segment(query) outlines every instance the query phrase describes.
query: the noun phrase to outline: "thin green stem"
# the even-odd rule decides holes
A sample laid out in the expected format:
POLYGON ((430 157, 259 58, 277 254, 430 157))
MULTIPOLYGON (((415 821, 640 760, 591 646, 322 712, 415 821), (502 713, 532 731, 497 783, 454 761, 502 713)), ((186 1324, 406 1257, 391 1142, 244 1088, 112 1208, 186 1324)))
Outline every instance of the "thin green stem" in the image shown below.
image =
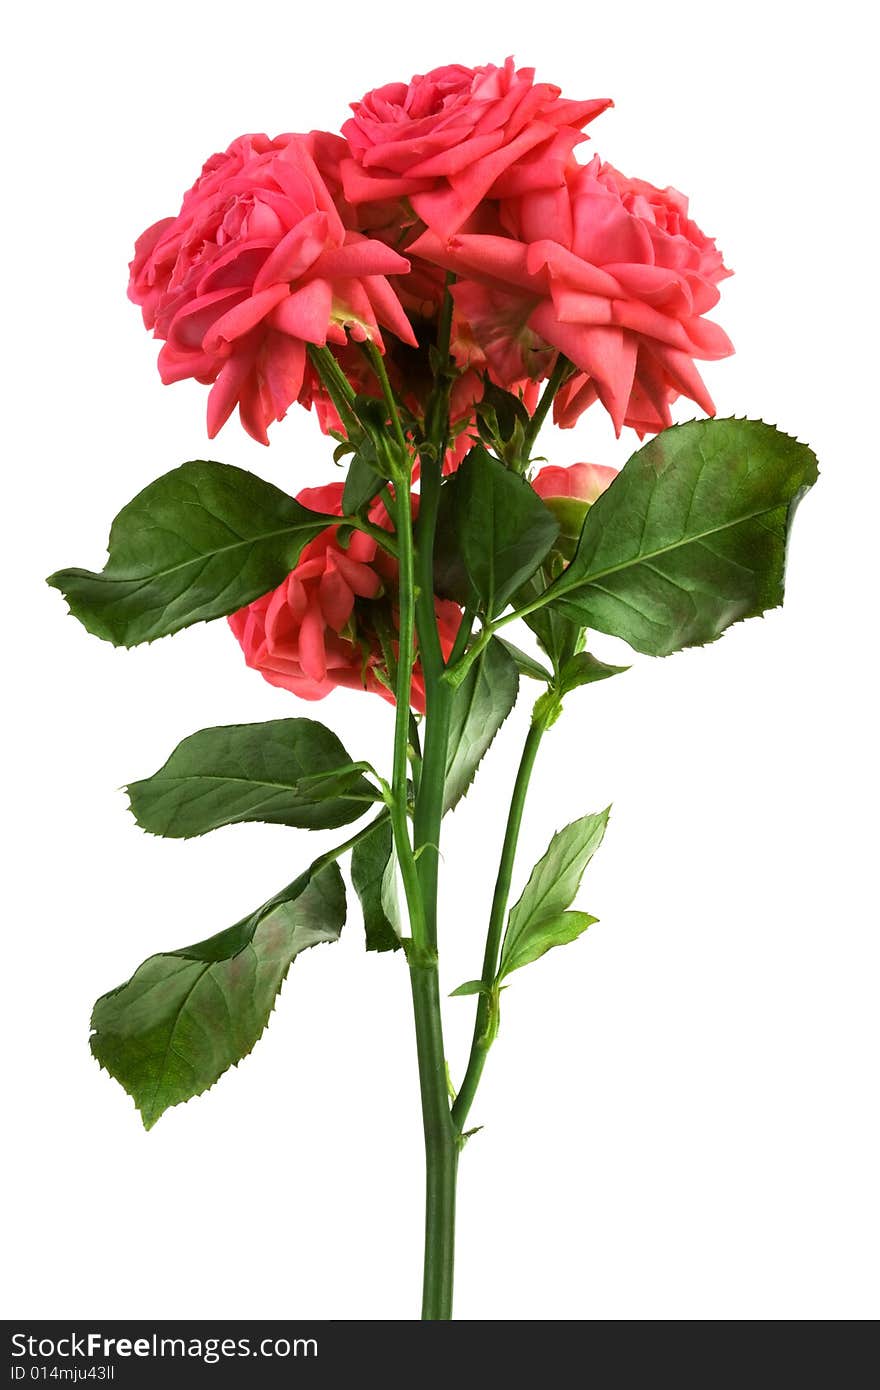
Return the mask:
POLYGON ((459 1132, 463 1131, 497 1028, 498 1014, 497 969, 519 835, 528 787, 540 744, 547 726, 544 719, 533 719, 525 743, 513 790, 492 903, 481 977, 483 989, 478 1000, 473 1038, 465 1076, 452 1109, 453 1123, 459 1132))
POLYGON ((485 650, 492 638, 497 632, 511 623, 540 609, 566 591, 564 583, 565 570, 562 575, 554 583, 533 601, 500 617, 485 625, 474 643, 458 656, 453 664, 451 657, 443 680, 453 688, 457 688, 461 684, 474 660, 485 650))
POLYGON ((308 348, 309 357, 325 385, 329 387, 328 383, 332 381, 335 391, 346 401, 350 403, 354 402, 356 393, 329 347, 310 344, 308 348))
POLYGON ((398 406, 387 373, 383 357, 374 343, 370 340, 365 346, 367 355, 379 381, 396 440, 403 456, 408 454, 407 442, 401 421, 398 406))
POLYGON ((353 391, 329 349, 309 344, 308 349, 309 357, 323 384, 336 410, 348 438, 355 443, 361 438, 362 428, 350 405, 354 397, 353 391), (340 379, 345 383, 346 391, 341 388, 340 379))
POLYGON ((559 354, 549 379, 524 434, 521 459, 521 464, 524 469, 529 463, 533 446, 549 411, 557 392, 571 371, 571 363, 563 355, 559 354))
POLYGON ((344 842, 319 856, 309 867, 313 876, 336 861, 369 835, 388 818, 388 809, 383 809, 380 814, 365 827, 356 832, 344 842))
POLYGON ((465 606, 457 635, 448 659, 447 665, 452 668, 464 654, 471 636, 477 609, 475 601, 465 606))
POLYGON ((395 557, 399 556, 398 546, 393 534, 384 528, 359 515, 351 515, 341 518, 338 524, 350 525, 355 529, 369 536, 374 540, 388 553, 395 557))

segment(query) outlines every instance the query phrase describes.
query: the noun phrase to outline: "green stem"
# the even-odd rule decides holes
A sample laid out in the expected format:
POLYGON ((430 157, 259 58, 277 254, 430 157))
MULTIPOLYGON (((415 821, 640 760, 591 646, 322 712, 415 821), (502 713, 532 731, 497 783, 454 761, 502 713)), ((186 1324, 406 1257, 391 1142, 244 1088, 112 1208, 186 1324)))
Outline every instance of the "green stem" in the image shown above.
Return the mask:
MULTIPOLYGON (((394 840, 406 897, 411 935, 408 951, 416 1038, 426 1160, 426 1196, 423 1319, 451 1318, 456 1175, 458 1147, 448 1098, 435 940, 436 896, 426 899, 421 871, 410 840, 407 787, 411 684, 415 655, 416 579, 410 484, 402 466, 395 477, 394 515, 399 553, 398 638, 395 727, 392 783, 389 800, 394 840)), ((428 800, 442 809, 445 761, 439 781, 432 772, 428 800)), ((419 803, 426 797, 427 755, 419 777, 419 803)), ((426 736, 431 727, 430 716, 426 723, 426 736)))
POLYGON ((335 524, 339 525, 343 524, 348 525, 372 538, 381 548, 394 557, 398 557, 398 546, 392 534, 384 528, 371 522, 367 518, 356 515, 349 515, 339 519, 334 519, 335 524))
POLYGON ((427 446, 421 453, 417 572, 417 619, 420 655, 426 690, 426 718, 424 752, 419 795, 415 804, 414 837, 430 944, 436 948, 440 839, 453 690, 442 680, 445 665, 440 640, 434 600, 434 547, 443 468, 449 428, 449 388, 448 371, 453 304, 447 276, 447 290, 439 313, 435 386, 426 412, 427 446))
POLYGON ((447 374, 452 297, 447 292, 438 327, 438 363, 435 387, 427 414, 427 448, 421 451, 421 474, 415 574, 417 631, 426 695, 424 748, 414 812, 413 834, 425 928, 425 950, 421 959, 411 954, 410 971, 418 1055, 426 1161, 425 1245, 422 1319, 451 1319, 455 1228, 455 1190, 459 1144, 450 1111, 437 964, 437 902, 440 827, 443 813, 450 712, 454 691, 442 681, 444 665, 434 601, 433 548, 448 427, 448 385, 447 374))
POLYGON ((443 679, 445 683, 455 689, 461 684, 474 661, 485 649, 498 631, 515 621, 529 615, 552 602, 569 587, 564 584, 566 570, 563 574, 534 600, 486 624, 472 645, 448 663, 443 679))
POLYGON ((365 827, 356 832, 344 842, 319 856, 310 866, 310 870, 313 876, 317 875, 322 870, 335 862, 369 835, 388 818, 388 809, 383 809, 380 814, 365 827))
POLYGON ((415 652, 414 555, 410 489, 401 473, 395 492, 394 509, 399 556, 398 620, 399 624, 395 696, 396 701, 390 808, 393 835, 405 893, 414 949, 423 952, 427 942, 424 908, 409 829, 408 800, 408 756, 411 686, 415 652))
POLYGON ((559 354, 550 377, 526 429, 524 435, 521 459, 523 468, 529 463, 533 446, 558 390, 571 371, 571 363, 563 355, 559 354))
POLYGON ((465 653, 472 634, 474 621, 478 607, 475 602, 465 606, 457 635, 447 663, 448 667, 453 667, 465 653))
POLYGON ((516 852, 528 786, 541 741, 547 726, 545 719, 533 717, 518 769, 511 800, 489 921, 481 979, 483 990, 479 997, 471 1049, 464 1079, 452 1109, 453 1123, 459 1132, 463 1131, 497 1028, 498 997, 495 981, 516 852))
POLYGON ((450 1113, 436 961, 422 965, 411 961, 410 973, 417 1044, 426 1162, 425 1237, 422 1318, 426 1320, 449 1320, 452 1315, 456 1181, 459 1144, 450 1113))
POLYGON ((355 400, 356 393, 330 348, 310 344, 308 348, 309 356, 326 386, 329 379, 334 382, 335 388, 344 399, 350 402, 355 400))
POLYGON ((408 453, 406 437, 402 425, 397 404, 387 373, 383 357, 374 343, 370 341, 365 345, 368 357, 379 381, 397 443, 403 457, 408 453))
POLYGON ((355 443, 362 432, 362 428, 350 405, 355 399, 355 393, 329 348, 310 344, 307 349, 309 357, 336 409, 347 435, 355 443))

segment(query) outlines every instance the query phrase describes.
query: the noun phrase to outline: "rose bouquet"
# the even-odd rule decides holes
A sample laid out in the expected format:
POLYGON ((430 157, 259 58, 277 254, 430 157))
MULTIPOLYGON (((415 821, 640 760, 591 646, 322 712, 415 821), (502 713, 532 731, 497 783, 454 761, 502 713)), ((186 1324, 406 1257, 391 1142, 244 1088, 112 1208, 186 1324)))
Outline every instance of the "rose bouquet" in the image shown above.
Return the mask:
POLYGON ((325 724, 302 716, 202 730, 183 739, 161 769, 127 788, 136 823, 153 834, 185 838, 249 820, 321 830, 360 824, 244 919, 195 944, 153 956, 94 1006, 91 1051, 133 1098, 148 1129, 167 1108, 203 1093, 260 1040, 291 964, 308 946, 338 940, 347 912, 340 860, 347 855, 369 950, 396 954, 409 970, 427 1160, 423 1317, 451 1317, 456 1174, 474 1098, 499 1027, 501 993, 517 970, 582 935, 595 919, 571 903, 608 824, 604 809, 557 829, 511 906, 522 811, 541 742, 578 688, 622 674, 588 650, 589 630, 609 634, 654 657, 715 640, 731 624, 781 603, 788 530, 796 504, 817 476, 808 447, 758 420, 702 418, 673 426, 670 407, 681 397, 715 413, 696 363, 725 357, 733 348, 710 314, 728 271, 715 244, 690 218, 686 198, 576 154, 608 100, 571 100, 509 59, 502 67, 447 67, 369 92, 337 134, 244 135, 206 163, 175 215, 154 224, 137 241, 128 291, 157 340, 163 382, 193 378, 209 387, 206 427, 213 438, 233 413, 260 443, 295 403, 314 411, 345 479, 289 495, 248 472, 213 461, 189 461, 150 484, 114 520, 104 570, 65 569, 49 579, 90 633, 127 647, 225 616, 248 664, 270 682, 312 702, 340 686, 377 693, 394 708, 389 767, 379 770, 347 750, 325 724), (444 817, 463 796, 525 681, 538 692, 511 797, 481 966, 454 994, 473 998, 473 1042, 462 1077, 448 1071, 438 981, 438 882, 444 817), (598 464, 538 467, 536 440, 545 421, 570 429, 594 405, 644 441, 620 472, 598 464))

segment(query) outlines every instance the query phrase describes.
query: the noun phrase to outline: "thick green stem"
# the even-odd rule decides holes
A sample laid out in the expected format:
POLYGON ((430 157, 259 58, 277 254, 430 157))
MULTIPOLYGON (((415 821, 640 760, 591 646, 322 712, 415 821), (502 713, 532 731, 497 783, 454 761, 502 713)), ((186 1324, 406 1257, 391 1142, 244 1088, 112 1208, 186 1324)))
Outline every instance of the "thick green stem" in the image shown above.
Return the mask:
POLYGON ((426 714, 424 748, 419 795, 415 804, 414 835, 429 943, 436 948, 437 936, 437 902, 439 871, 439 844, 444 802, 444 790, 451 709, 454 692, 442 679, 444 663, 434 605, 433 578, 433 548, 440 487, 441 465, 437 459, 425 458, 422 469, 418 534, 417 611, 420 655, 426 690, 426 714))
POLYGON ((460 1133, 463 1129, 480 1080, 488 1053, 497 1031, 498 996, 495 982, 517 846, 528 786, 540 744, 547 725, 543 718, 533 719, 525 743, 513 790, 494 893, 486 942, 481 979, 483 990, 479 997, 471 1049, 465 1076, 452 1109, 453 1124, 460 1133))
POLYGON ((410 973, 417 1043, 426 1161, 425 1237, 422 1318, 430 1320, 449 1320, 452 1315, 455 1221, 455 1199, 459 1138, 452 1124, 448 1098, 437 967, 436 961, 422 965, 412 961, 410 973))
POLYGON ((399 626, 395 692, 396 704, 390 808, 393 836, 407 902, 413 945, 416 951, 424 950, 427 940, 423 902, 419 886, 417 869, 410 837, 408 808, 409 734, 412 673, 415 659, 414 552, 410 493, 407 481, 401 474, 395 494, 394 507, 399 563, 399 585, 398 604, 399 626))
MULTIPOLYGON (((414 631, 415 593, 411 508, 408 479, 397 478, 395 509, 400 560, 399 628, 393 782, 391 792, 391 816, 395 844, 406 896, 412 938, 408 948, 426 1157, 426 1197, 423 1319, 447 1319, 451 1318, 454 1238, 455 1182, 458 1150, 448 1100, 436 954, 427 928, 426 905, 411 843, 407 808, 408 752, 410 725, 410 686, 415 653, 414 631)), ((424 765, 419 782, 424 786, 424 765)), ((438 792, 442 800, 442 780, 438 792)))
POLYGON ((417 637, 426 693, 424 747, 414 811, 413 836, 425 930, 425 951, 421 957, 410 956, 411 982, 417 1042, 426 1160, 426 1193, 423 1319, 451 1319, 455 1228, 455 1189, 459 1146, 450 1111, 437 964, 437 903, 440 828, 443 812, 451 701, 455 692, 442 681, 444 663, 434 602, 433 548, 448 427, 448 382, 446 378, 452 298, 447 294, 438 330, 438 375, 428 414, 427 447, 421 453, 421 474, 415 569, 417 637))

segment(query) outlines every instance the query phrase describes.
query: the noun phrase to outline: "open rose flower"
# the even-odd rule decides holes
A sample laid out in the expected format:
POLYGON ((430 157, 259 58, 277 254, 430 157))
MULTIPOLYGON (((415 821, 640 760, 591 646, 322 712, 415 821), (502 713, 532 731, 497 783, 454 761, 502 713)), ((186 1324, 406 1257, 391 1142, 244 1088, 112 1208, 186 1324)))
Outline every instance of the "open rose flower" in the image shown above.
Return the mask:
POLYGON ((337 183, 339 138, 315 132, 310 136, 244 135, 206 163, 198 180, 184 197, 179 215, 156 223, 139 238, 131 266, 129 297, 141 306, 145 323, 165 343, 159 355, 159 373, 166 384, 190 377, 213 386, 208 400, 208 433, 213 438, 238 404, 242 425, 259 442, 268 444, 267 425, 282 418, 303 387, 307 345, 372 340, 384 351, 381 327, 410 343, 415 341, 407 318, 386 276, 407 272, 409 262, 391 248, 344 226, 337 204, 344 206, 337 183), (315 157, 326 164, 329 188, 315 157))
POLYGON ((442 66, 409 81, 377 88, 352 105, 354 115, 342 126, 352 154, 341 166, 345 197, 354 205, 405 198, 420 219, 444 238, 458 231, 484 198, 511 197, 561 184, 575 144, 586 138, 581 129, 611 104, 607 99, 575 101, 562 98, 558 87, 548 83, 534 84, 534 68, 516 69, 512 57, 501 67, 490 64, 474 69, 457 65, 442 66))
POLYGON ((618 434, 625 423, 642 432, 656 431, 671 423, 669 404, 681 393, 713 415, 713 404, 693 360, 714 360, 734 351, 724 330, 703 316, 719 301, 718 282, 729 274, 716 247, 687 216, 687 200, 678 192, 627 179, 596 158, 587 166, 569 172, 564 188, 532 192, 501 202, 501 233, 458 234, 445 241, 430 228, 413 243, 411 252, 459 274, 463 282, 455 291, 457 308, 486 352, 490 371, 502 387, 547 365, 539 356, 542 344, 562 352, 579 370, 559 394, 556 421, 568 426, 597 398, 608 410, 618 434))
MULTIPOLYGON (((304 548, 296 568, 276 590, 230 616, 229 623, 244 652, 247 664, 260 672, 267 681, 310 701, 322 698, 337 686, 370 690, 393 702, 385 644, 392 642, 395 653, 397 563, 368 535, 354 533, 346 550, 338 544, 336 527, 330 527, 304 548), (357 605, 357 600, 369 600, 370 604, 357 605)), ((341 516, 343 483, 301 491, 297 500, 311 509, 341 516)), ((453 603, 435 599, 443 654, 448 657, 458 631, 462 611, 453 603)), ((415 666, 410 699, 415 710, 425 712, 425 691, 421 668, 415 666)), ((370 515, 378 525, 390 525, 382 503, 375 503, 370 515)))

